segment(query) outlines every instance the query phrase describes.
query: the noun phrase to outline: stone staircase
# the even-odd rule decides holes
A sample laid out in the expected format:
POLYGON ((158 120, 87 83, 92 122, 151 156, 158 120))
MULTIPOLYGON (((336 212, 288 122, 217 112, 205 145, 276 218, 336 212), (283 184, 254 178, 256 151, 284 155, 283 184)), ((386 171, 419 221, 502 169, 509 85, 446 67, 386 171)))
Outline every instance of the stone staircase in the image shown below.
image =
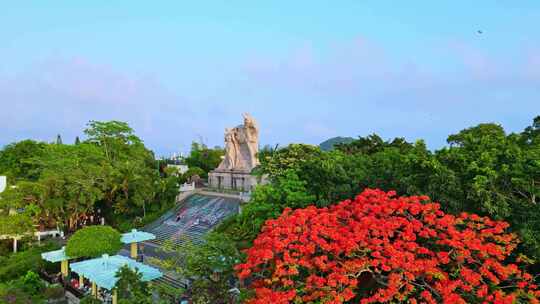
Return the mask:
POLYGON ((155 280, 154 283, 156 284, 165 285, 172 288, 185 289, 187 288, 187 284, 188 283, 183 280, 168 273, 166 273, 160 278, 155 280))
POLYGON ((239 209, 239 201, 232 198, 212 196, 200 195, 195 194, 187 199, 180 205, 172 211, 168 212, 157 221, 149 225, 142 230, 156 234, 156 239, 151 241, 151 243, 161 247, 165 242, 170 241, 175 245, 181 245, 188 240, 195 243, 201 242, 205 234, 227 217, 237 213, 239 209), (181 218, 177 221, 177 214, 181 214, 181 218))
MULTIPOLYGON (((182 200, 176 207, 165 214, 157 220, 143 228, 142 230, 155 234, 157 239, 145 242, 144 250, 145 258, 145 263, 151 263, 151 259, 146 259, 146 257, 151 257, 161 259, 167 258, 167 254, 162 252, 160 248, 166 242, 171 242, 176 246, 181 246, 188 240, 194 244, 199 244, 204 242, 204 236, 226 218, 239 212, 239 208, 240 200, 233 197, 225 197, 213 195, 198 194, 194 194, 182 200), (177 220, 178 214, 182 215, 177 220)), ((163 271, 164 276, 154 282, 157 284, 162 284, 172 288, 179 288, 186 289, 188 282, 174 273, 163 271)), ((129 255, 129 248, 125 247, 120 254, 129 255)), ((158 267, 158 265, 152 265, 158 267)))

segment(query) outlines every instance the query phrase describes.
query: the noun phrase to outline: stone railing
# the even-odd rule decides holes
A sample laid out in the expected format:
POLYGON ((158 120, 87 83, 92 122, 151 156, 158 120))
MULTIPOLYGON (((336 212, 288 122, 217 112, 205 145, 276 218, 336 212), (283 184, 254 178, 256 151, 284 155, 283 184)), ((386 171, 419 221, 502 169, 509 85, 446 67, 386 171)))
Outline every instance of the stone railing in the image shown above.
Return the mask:
POLYGON ((251 192, 241 192, 240 195, 240 200, 243 202, 248 202, 251 198, 251 192))
POLYGON ((195 189, 195 182, 191 182, 193 183, 185 183, 180 186, 180 190, 181 194, 183 192, 194 191, 195 189))
POLYGON ((186 199, 190 196, 194 194, 195 194, 196 190, 195 189, 191 191, 180 192, 177 196, 176 199, 177 203, 178 202, 184 201, 186 199))

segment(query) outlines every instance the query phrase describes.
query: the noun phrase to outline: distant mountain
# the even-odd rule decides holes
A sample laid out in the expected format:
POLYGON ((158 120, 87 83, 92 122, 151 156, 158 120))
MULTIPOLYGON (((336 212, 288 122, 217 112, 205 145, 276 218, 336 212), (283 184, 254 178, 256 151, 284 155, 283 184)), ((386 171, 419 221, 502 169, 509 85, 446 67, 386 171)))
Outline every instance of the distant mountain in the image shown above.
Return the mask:
POLYGON ((333 150, 334 146, 334 145, 342 143, 349 143, 355 140, 354 138, 350 137, 333 137, 319 144, 319 147, 324 151, 328 151, 333 150))

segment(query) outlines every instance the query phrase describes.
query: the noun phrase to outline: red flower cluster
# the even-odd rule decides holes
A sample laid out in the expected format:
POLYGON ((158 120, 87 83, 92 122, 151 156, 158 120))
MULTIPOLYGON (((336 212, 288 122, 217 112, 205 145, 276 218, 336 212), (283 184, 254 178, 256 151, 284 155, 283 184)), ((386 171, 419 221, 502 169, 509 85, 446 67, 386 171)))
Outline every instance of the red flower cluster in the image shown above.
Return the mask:
POLYGON ((440 210, 439 204, 430 202, 426 196, 396 197, 394 192, 367 189, 353 201, 348 200, 327 208, 320 209, 312 207, 292 211, 288 208, 277 220, 269 220, 256 240, 253 247, 247 250, 247 262, 237 266, 239 279, 250 278, 256 295, 247 303, 256 304, 279 303, 368 303, 391 302, 430 303, 539 303, 540 293, 529 274, 521 270, 516 263, 512 263, 510 254, 518 242, 515 235, 505 232, 509 224, 473 214, 449 215, 440 210))

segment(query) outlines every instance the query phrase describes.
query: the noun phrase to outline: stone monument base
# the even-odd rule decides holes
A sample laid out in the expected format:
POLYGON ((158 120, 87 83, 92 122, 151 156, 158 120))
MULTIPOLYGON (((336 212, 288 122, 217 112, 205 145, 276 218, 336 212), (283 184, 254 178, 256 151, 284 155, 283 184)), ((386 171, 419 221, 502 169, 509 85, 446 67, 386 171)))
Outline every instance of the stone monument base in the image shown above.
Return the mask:
POLYGON ((237 190, 237 191, 248 192, 252 190, 257 184, 257 179, 255 176, 251 175, 249 171, 229 170, 217 169, 212 171, 208 175, 208 180, 209 186, 213 188, 237 190))

